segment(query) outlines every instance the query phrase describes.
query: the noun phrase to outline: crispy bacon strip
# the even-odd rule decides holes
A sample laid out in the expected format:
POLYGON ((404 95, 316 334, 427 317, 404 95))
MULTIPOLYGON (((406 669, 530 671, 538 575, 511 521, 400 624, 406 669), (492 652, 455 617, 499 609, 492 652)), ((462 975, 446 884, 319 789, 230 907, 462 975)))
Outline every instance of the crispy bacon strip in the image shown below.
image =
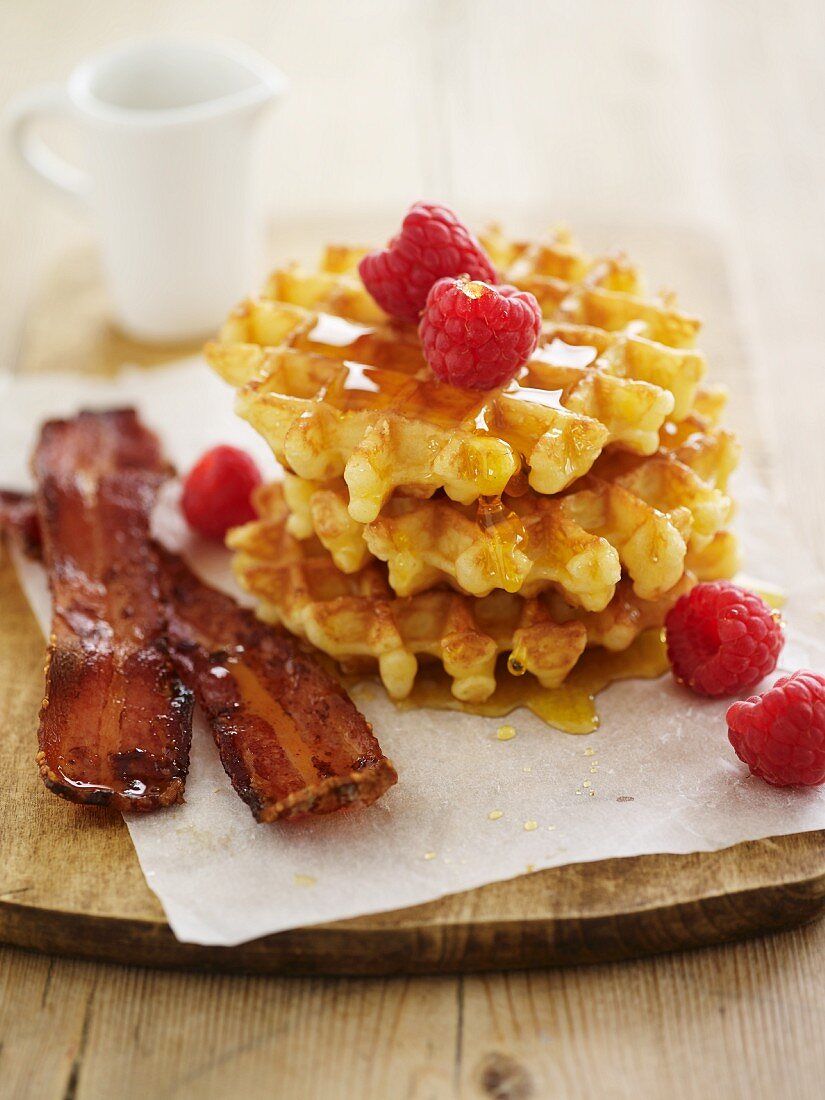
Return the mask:
POLYGON ((149 516, 159 488, 169 471, 161 456, 157 438, 140 423, 132 409, 82 413, 72 419, 45 423, 34 457, 37 514, 53 599, 53 622, 47 657, 45 697, 40 715, 38 764, 47 788, 72 801, 147 812, 181 800, 188 766, 193 698, 178 678, 164 644, 165 616, 160 596, 158 559, 149 538, 149 516))
POLYGON ((371 728, 344 691, 292 638, 279 636, 230 598, 203 584, 177 556, 158 548, 169 615, 169 645, 183 679, 194 691, 209 720, 224 767, 236 790, 260 823, 326 813, 354 805, 370 805, 398 780, 394 767, 383 754, 371 728))
MULTIPOLYGON (((47 425, 35 460, 44 502, 52 498, 42 486, 61 479, 48 471, 50 462, 60 467, 64 481, 95 487, 95 522, 106 516, 108 529, 112 476, 117 473, 120 505, 136 490, 133 503, 142 499, 146 509, 133 528, 115 527, 126 553, 114 570, 114 554, 106 565, 107 576, 97 583, 82 572, 73 577, 66 567, 51 572, 55 608, 62 574, 70 595, 80 578, 103 603, 113 582, 120 584, 127 558, 143 570, 146 586, 132 596, 131 612, 140 601, 143 640, 146 626, 154 625, 151 667, 162 650, 161 635, 165 634, 180 678, 191 688, 208 717, 227 774, 257 820, 264 822, 323 814, 354 805, 370 805, 398 780, 366 721, 343 690, 293 639, 279 636, 228 597, 204 585, 177 556, 147 540, 148 510, 165 472, 155 438, 127 411, 97 415, 93 429, 89 415, 47 425), (99 447, 89 446, 84 433, 100 431, 99 447), (77 468, 67 448, 77 448, 77 468)), ((124 808, 112 783, 107 787, 66 775, 65 760, 56 772, 46 754, 44 731, 58 714, 52 691, 43 707, 39 761, 48 786, 74 801, 107 802, 124 808)), ((0 491, 0 525, 27 539, 34 555, 41 551, 40 520, 30 497, 0 491)), ((61 497, 64 515, 41 506, 49 546, 48 516, 77 542, 76 551, 93 555, 94 540, 81 537, 78 525, 89 525, 88 499, 72 510, 61 497)), ((69 612, 56 617, 56 625, 74 627, 73 618, 94 625, 98 608, 76 606, 76 599, 69 612)), ((63 655, 57 632, 51 651, 47 689, 63 655)), ((88 753, 83 745, 72 748, 72 763, 88 766, 88 753)), ((128 606, 116 596, 115 602, 129 622, 128 606)), ((45 740, 62 753, 60 737, 45 740)), ((128 722, 127 702, 124 698, 120 718, 128 722)), ((88 659, 84 651, 78 664, 82 673, 88 659)), ((131 791, 129 808, 139 808, 131 791)), ((150 721, 152 712, 144 707, 143 717, 150 721)), ((140 754, 134 758, 148 764, 149 758, 140 754)))

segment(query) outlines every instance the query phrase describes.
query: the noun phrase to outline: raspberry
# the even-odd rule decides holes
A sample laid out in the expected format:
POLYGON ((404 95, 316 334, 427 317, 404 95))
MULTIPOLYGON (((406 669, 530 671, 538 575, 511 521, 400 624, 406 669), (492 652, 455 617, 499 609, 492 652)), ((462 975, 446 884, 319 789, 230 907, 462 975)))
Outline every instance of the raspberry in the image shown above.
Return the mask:
POLYGON ((731 744, 742 761, 748 764, 753 774, 776 786, 806 785, 815 786, 825 783, 825 677, 810 671, 798 671, 789 676, 780 678, 772 688, 761 695, 733 703, 727 711, 728 733, 731 744))
POLYGON ((495 283, 497 278, 493 265, 479 243, 453 212, 444 206, 419 202, 411 207, 404 220, 400 234, 393 238, 386 249, 372 252, 363 258, 359 265, 359 272, 366 288, 377 303, 385 312, 402 321, 416 323, 425 304, 429 290, 438 278, 466 273, 469 277, 495 283))
POLYGON ((753 686, 775 668, 783 642, 782 622, 760 597, 728 582, 718 581, 698 585, 679 599, 666 618, 667 649, 674 676, 698 694, 715 697, 735 694, 753 686))
POLYGON ((206 452, 190 471, 184 482, 181 506, 188 523, 197 532, 209 538, 223 540, 228 529, 254 519, 255 512, 250 499, 252 492, 262 480, 255 462, 244 451, 222 444, 206 452))
POLYGON ((511 378, 530 357, 536 346, 541 327, 541 310, 534 296, 507 285, 496 287, 463 276, 457 279, 444 278, 435 283, 429 293, 419 329, 425 356, 433 372, 442 380, 464 388, 488 389, 501 385, 511 378))

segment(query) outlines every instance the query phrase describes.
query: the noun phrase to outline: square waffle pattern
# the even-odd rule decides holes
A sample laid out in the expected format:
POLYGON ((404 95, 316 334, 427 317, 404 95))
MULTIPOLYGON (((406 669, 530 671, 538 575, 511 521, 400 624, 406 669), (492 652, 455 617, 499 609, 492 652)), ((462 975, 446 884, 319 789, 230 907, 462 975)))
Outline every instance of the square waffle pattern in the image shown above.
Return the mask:
POLYGON ((356 266, 365 250, 329 247, 314 274, 294 268, 274 272, 261 295, 238 306, 206 353, 213 368, 237 388, 237 411, 260 432, 286 470, 284 482, 258 491, 256 521, 230 533, 238 579, 258 598, 261 617, 284 625, 352 669, 377 668, 390 694, 400 699, 410 693, 420 661, 439 661, 452 679, 453 694, 466 702, 482 702, 494 691, 497 675, 532 673, 546 687, 558 687, 588 644, 624 649, 645 629, 660 626, 670 605, 697 580, 731 576, 739 563, 726 484, 739 455, 736 439, 721 424, 725 393, 705 384, 706 359, 694 346, 700 322, 678 308, 672 295, 650 296, 638 270, 620 253, 591 260, 565 232, 543 243, 510 241, 494 228, 482 240, 504 280, 536 294, 545 318, 539 348, 514 382, 489 392, 459 390, 435 379, 423 358, 416 330, 386 318, 360 283, 356 266))

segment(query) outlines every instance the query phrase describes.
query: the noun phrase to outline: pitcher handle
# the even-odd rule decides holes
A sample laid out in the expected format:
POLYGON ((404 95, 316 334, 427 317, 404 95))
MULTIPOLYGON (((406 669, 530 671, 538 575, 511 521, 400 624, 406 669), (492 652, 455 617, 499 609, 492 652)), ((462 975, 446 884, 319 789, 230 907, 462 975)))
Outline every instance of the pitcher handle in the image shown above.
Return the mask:
POLYGON ((65 87, 61 85, 44 85, 21 95, 11 103, 6 113, 6 122, 11 143, 24 164, 38 180, 42 181, 62 196, 67 196, 76 203, 84 205, 88 197, 90 186, 88 174, 63 158, 47 145, 45 141, 35 133, 34 126, 39 119, 48 115, 68 116, 70 112, 70 103, 65 87))

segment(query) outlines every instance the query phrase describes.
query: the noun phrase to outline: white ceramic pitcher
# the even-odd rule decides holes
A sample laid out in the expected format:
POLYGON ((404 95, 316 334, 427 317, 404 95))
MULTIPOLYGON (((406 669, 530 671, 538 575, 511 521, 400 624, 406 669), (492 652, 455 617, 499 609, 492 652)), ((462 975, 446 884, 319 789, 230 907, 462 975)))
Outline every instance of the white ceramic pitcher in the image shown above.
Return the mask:
POLYGON ((44 86, 20 97, 8 111, 13 144, 28 167, 55 190, 86 205, 96 225, 116 323, 133 338, 150 342, 188 340, 212 332, 231 306, 254 285, 262 240, 260 180, 256 178, 256 139, 261 110, 285 92, 287 82, 280 70, 241 45, 190 40, 150 39, 115 45, 78 66, 64 86, 44 86), (70 166, 38 137, 34 124, 43 116, 60 112, 81 127, 84 151, 83 168, 70 166))

